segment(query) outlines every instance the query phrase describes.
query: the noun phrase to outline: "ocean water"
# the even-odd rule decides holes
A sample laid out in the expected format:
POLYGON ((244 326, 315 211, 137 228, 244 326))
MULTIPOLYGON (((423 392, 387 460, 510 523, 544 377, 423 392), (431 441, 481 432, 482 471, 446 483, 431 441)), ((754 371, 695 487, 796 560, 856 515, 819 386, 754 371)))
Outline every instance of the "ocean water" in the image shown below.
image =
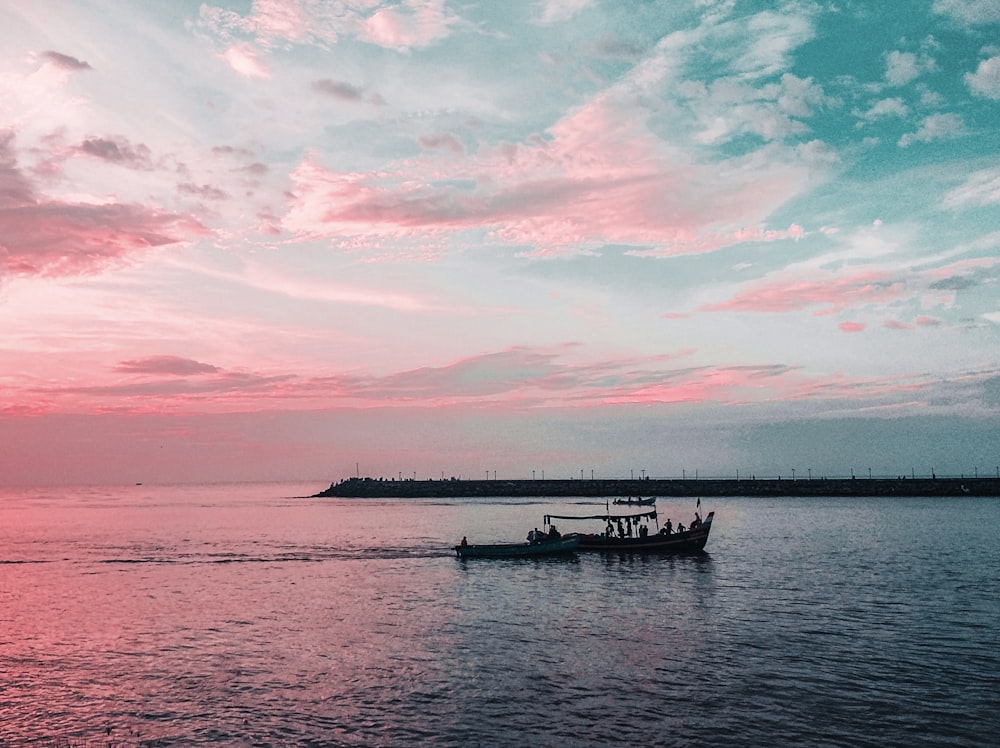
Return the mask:
MULTIPOLYGON (((465 534, 471 542, 518 541, 547 514, 593 513, 600 505, 591 500, 357 500, 294 498, 319 491, 323 485, 254 484, 0 490, 0 746, 504 746, 526 742, 536 746, 976 746, 1000 744, 1000 499, 713 499, 702 506, 717 513, 706 555, 684 557, 579 554, 565 559, 458 560, 450 548, 465 534)), ((660 516, 687 523, 694 512, 692 499, 660 500, 660 516)))

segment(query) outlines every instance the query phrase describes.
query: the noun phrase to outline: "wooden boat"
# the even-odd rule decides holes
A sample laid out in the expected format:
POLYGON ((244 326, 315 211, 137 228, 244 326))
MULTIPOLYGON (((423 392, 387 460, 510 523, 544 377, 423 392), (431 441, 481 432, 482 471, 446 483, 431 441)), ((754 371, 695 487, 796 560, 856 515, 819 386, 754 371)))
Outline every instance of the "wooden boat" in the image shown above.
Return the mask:
POLYGON ((645 499, 638 497, 628 497, 627 499, 617 498, 619 499, 614 499, 612 503, 616 505, 631 505, 650 506, 655 505, 656 498, 652 497, 645 499))
POLYGON ((552 538, 546 536, 543 540, 525 543, 462 545, 458 545, 453 548, 459 558, 504 558, 546 556, 571 553, 579 547, 581 536, 576 534, 552 538))
POLYGON ((568 516, 546 515, 544 523, 549 524, 553 520, 582 520, 603 521, 613 532, 579 534, 578 551, 680 553, 695 553, 703 551, 707 543, 715 512, 709 512, 703 521, 697 522, 695 527, 679 532, 668 532, 666 527, 648 532, 648 519, 656 520, 657 514, 653 511, 623 515, 606 514, 586 516, 568 516), (626 522, 634 530, 622 532, 617 528, 624 528, 626 522))

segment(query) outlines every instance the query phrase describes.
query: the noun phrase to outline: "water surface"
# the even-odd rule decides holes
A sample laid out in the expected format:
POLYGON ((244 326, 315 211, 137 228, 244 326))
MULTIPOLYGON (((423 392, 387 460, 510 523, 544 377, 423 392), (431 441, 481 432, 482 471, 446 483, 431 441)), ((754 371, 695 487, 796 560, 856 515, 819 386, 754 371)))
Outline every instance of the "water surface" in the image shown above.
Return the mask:
MULTIPOLYGON (((457 560, 450 548, 465 534, 471 542, 518 541, 547 514, 595 513, 595 500, 353 500, 292 498, 318 491, 318 486, 260 484, 11 490, 0 491, 0 745, 97 745, 368 746, 502 746, 530 735, 534 745, 801 745, 886 746, 995 744, 1000 730, 1000 499, 713 499, 703 508, 717 512, 706 555, 683 557, 578 554, 566 559, 457 560)), ((688 523, 694 508, 691 499, 660 500, 660 517, 688 523)))

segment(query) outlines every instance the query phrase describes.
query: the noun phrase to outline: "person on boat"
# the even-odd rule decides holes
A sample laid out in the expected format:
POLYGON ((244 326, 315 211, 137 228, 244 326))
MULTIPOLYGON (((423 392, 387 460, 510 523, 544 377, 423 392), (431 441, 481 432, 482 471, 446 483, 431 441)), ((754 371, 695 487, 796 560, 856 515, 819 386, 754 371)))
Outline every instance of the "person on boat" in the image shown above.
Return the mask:
POLYGON ((677 528, 677 532, 680 533, 686 532, 682 523, 678 523, 677 528))
POLYGON ((549 530, 548 537, 551 539, 557 539, 561 537, 561 533, 557 529, 555 525, 551 525, 549 530))
POLYGON ((614 527, 610 519, 607 522, 606 531, 606 535, 609 539, 614 537, 614 527))
POLYGON ((537 527, 528 533, 527 539, 529 543, 536 543, 540 540, 541 534, 537 528, 537 527))
POLYGON ((638 535, 642 538, 647 537, 648 533, 648 527, 645 525, 641 525, 639 528, 638 535))
POLYGON ((665 534, 670 535, 673 531, 672 521, 668 518, 666 521, 664 526, 665 534))
POLYGON ((700 517, 696 512, 694 520, 691 522, 689 530, 693 530, 697 528, 701 525, 701 521, 700 517))

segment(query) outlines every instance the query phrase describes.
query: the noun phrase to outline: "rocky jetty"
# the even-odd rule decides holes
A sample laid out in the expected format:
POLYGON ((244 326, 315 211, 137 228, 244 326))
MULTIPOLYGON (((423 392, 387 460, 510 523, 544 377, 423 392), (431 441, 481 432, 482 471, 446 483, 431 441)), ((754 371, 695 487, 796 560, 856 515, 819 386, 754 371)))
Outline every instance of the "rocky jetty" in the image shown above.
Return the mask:
POLYGON ((762 497, 787 496, 937 496, 941 497, 980 496, 1000 497, 1000 479, 979 477, 915 478, 857 478, 846 478, 647 479, 493 480, 391 480, 367 478, 350 478, 334 484, 314 497, 374 498, 536 497, 605 497, 648 496, 671 497, 733 496, 762 497))

